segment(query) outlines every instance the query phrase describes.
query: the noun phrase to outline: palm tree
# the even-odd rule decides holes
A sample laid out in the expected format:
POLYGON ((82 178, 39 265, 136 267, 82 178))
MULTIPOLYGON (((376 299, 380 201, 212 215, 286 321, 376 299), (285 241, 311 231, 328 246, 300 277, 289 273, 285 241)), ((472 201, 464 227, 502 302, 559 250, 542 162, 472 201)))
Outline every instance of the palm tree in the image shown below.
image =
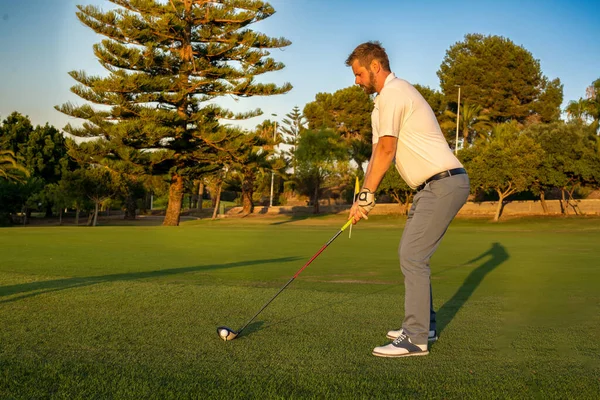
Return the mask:
POLYGON ((589 123, 594 132, 597 132, 600 127, 600 79, 599 79, 586 89, 586 99, 581 98, 576 101, 571 101, 566 108, 566 111, 570 120, 580 121, 585 123, 589 123))
POLYGON ((570 120, 581 121, 585 121, 586 115, 587 101, 582 98, 578 98, 580 99, 576 101, 570 101, 565 110, 570 120))
POLYGON ((15 154, 15 153, 9 150, 0 150, 0 178, 10 181, 21 182, 25 181, 25 178, 29 176, 30 174, 29 170, 19 163, 18 157, 15 154))
MULTIPOLYGON (((487 139, 488 134, 491 130, 492 125, 490 117, 484 113, 483 107, 479 105, 466 103, 461 107, 460 114, 460 125, 463 143, 472 143, 477 137, 487 139)), ((442 129, 447 130, 456 129, 456 113, 455 113, 447 109, 444 113, 448 118, 443 122, 441 124, 442 129)))

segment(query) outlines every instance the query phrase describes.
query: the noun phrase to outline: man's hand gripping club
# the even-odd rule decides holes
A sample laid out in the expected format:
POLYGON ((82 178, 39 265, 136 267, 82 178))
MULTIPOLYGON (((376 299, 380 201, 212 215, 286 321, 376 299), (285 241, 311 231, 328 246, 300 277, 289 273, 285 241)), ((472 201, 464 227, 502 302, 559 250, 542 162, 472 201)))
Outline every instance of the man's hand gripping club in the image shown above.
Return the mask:
POLYGON ((361 219, 368 219, 368 214, 375 206, 375 197, 373 193, 368 189, 362 189, 356 196, 355 200, 351 209, 349 219, 352 219, 352 223, 355 224, 361 219))

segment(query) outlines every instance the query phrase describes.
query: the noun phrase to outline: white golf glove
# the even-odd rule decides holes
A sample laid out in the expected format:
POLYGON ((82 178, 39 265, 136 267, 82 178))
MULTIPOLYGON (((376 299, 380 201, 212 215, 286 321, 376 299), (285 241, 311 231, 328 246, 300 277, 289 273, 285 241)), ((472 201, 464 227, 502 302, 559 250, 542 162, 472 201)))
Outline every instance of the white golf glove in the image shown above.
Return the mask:
POLYGON ((356 203, 368 213, 374 208, 376 203, 374 194, 367 189, 363 189, 356 195, 356 203))

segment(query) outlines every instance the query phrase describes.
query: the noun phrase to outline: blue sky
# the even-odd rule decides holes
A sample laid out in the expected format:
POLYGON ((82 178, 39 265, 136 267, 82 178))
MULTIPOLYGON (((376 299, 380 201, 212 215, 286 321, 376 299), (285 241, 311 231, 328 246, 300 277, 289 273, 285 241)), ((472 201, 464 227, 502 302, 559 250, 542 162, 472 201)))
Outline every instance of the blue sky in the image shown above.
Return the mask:
MULTIPOLYGON (((261 107, 265 115, 242 123, 243 127, 252 128, 267 117, 280 120, 296 105, 302 109, 319 92, 331 92, 353 85, 352 72, 343 62, 357 44, 370 40, 380 40, 388 52, 392 70, 406 80, 439 89, 439 80, 436 74, 447 50, 468 33, 501 35, 524 47, 540 62, 542 71, 549 79, 560 78, 564 86, 564 105, 585 95, 585 88, 600 77, 600 1, 569 0, 474 1, 332 0, 270 0, 277 13, 272 17, 255 25, 255 29, 277 37, 284 37, 292 41, 292 45, 282 50, 273 50, 273 58, 286 64, 285 70, 265 75, 261 80, 278 83, 290 82, 295 88, 286 95, 236 100, 225 98, 221 103, 235 111, 245 111, 261 107)), ((28 115, 34 124, 49 123, 60 129, 76 121, 54 110, 54 106, 67 102, 82 103, 69 89, 75 83, 67 73, 72 70, 84 70, 92 74, 105 74, 92 53, 92 45, 102 39, 77 20, 75 4, 95 4, 108 9, 113 4, 102 0, 0 0, 0 120, 15 110, 28 115)))

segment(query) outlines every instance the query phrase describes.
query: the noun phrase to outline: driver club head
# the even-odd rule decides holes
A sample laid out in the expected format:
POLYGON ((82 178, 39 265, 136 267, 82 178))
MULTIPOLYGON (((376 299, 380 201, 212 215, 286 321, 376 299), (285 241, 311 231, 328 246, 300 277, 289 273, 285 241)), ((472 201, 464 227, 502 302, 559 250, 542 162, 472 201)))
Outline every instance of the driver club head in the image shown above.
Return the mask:
POLYGON ((229 341, 233 340, 238 336, 238 332, 235 332, 233 329, 223 326, 217 328, 217 332, 220 338, 225 341, 229 341))

